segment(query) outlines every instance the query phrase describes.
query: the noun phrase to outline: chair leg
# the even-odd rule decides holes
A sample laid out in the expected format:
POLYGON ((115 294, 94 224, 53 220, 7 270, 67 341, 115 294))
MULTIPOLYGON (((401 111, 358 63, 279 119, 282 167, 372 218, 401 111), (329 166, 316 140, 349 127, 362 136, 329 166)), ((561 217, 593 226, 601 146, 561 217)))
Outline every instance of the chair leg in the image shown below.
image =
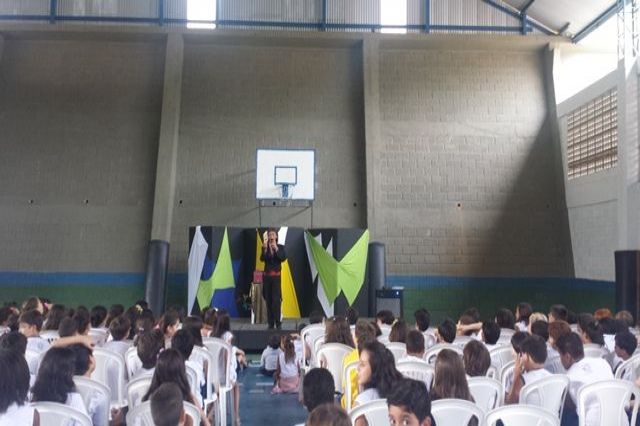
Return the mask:
POLYGON ((229 409, 231 413, 231 425, 234 426, 236 425, 236 421, 235 404, 235 390, 236 389, 232 388, 229 393, 230 395, 229 400, 228 398, 230 408, 229 409))
POLYGON ((227 403, 226 392, 220 392, 219 394, 219 398, 218 402, 219 406, 219 420, 220 418, 219 425, 222 426, 226 426, 227 424, 227 418, 226 413, 227 403))

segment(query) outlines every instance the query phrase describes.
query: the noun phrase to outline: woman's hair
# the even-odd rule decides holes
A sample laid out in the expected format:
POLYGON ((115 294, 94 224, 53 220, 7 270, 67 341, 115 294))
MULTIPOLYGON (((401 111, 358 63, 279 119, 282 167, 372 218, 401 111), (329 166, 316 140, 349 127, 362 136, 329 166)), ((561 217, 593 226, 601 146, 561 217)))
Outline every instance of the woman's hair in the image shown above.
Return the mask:
POLYGON ((577 324, 580 331, 584 331, 587 327, 589 323, 594 322, 595 322, 595 319, 593 315, 589 313, 579 313, 577 317, 577 324))
POLYGON ((97 328, 102 326, 105 321, 107 317, 107 309, 101 305, 97 305, 92 308, 90 312, 91 327, 97 328))
POLYGON ((525 323, 525 325, 529 325, 529 319, 531 315, 533 312, 532 307, 529 303, 523 302, 517 304, 517 313, 518 317, 516 319, 517 323, 521 321, 525 323))
POLYGON ((491 360, 489 352, 485 345, 479 341, 475 340, 471 340, 464 346, 463 353, 463 360, 465 373, 472 377, 481 376, 485 376, 491 364, 491 360))
POLYGON ((159 330, 154 330, 152 331, 146 332, 140 335, 137 342, 137 354, 142 363, 143 368, 150 369, 156 366, 158 355, 164 346, 164 337, 159 330))
POLYGON ((139 334, 151 331, 155 328, 155 320, 154 315, 152 311, 148 309, 143 309, 139 314, 135 322, 136 330, 136 334, 139 334))
POLYGON ((192 335, 194 339, 194 345, 197 346, 202 347, 203 345, 201 330, 203 326, 203 323, 201 318, 197 316, 189 316, 184 318, 182 326, 182 329, 189 331, 192 335))
POLYGON ((279 348, 280 346, 280 338, 277 334, 273 334, 269 337, 267 346, 275 350, 279 348))
POLYGON ((57 331, 61 320, 67 316, 67 312, 64 306, 60 304, 56 304, 52 306, 47 315, 43 326, 43 330, 53 330, 57 331))
POLYGON ((346 319, 341 316, 336 316, 326 320, 325 343, 341 343, 349 346, 355 349, 355 346, 349 325, 346 319))
POLYGON ((40 299, 38 297, 32 296, 27 299, 23 302, 21 312, 25 312, 31 310, 37 310, 41 303, 40 299))
POLYGON ((208 326, 212 329, 214 329, 216 325, 217 319, 217 310, 213 308, 209 307, 203 311, 202 319, 203 323, 203 324, 208 326))
POLYGON ((225 333, 230 331, 230 317, 228 313, 219 313, 216 323, 216 326, 213 332, 213 337, 221 338, 225 333))
POLYGON ((11 404, 23 405, 26 401, 29 388, 29 380, 30 378, 28 365, 23 354, 16 350, 6 349, 0 349, 0 384, 0 414, 5 413, 11 404))
POLYGON ((113 320, 114 319, 124 313, 124 306, 120 304, 113 304, 115 305, 111 305, 108 311, 106 320, 105 325, 108 328, 113 320))
POLYGON ((145 401, 149 399, 150 395, 164 383, 172 382, 178 385, 182 393, 183 401, 192 402, 190 387, 186 373, 185 361, 181 354, 176 349, 169 349, 162 352, 158 358, 152 381, 147 393, 143 396, 142 400, 145 401))
POLYGON ((594 313, 594 317, 597 322, 603 318, 612 318, 613 316, 612 312, 607 308, 603 308, 596 310, 594 313))
POLYGON ((160 328, 163 334, 167 334, 168 327, 178 323, 180 319, 178 311, 170 310, 163 315, 160 321, 160 328))
POLYGON ((529 322, 530 324, 536 321, 543 321, 548 323, 548 318, 546 314, 539 312, 535 312, 531 314, 529 318, 529 322))
POLYGON ((376 341, 376 330, 373 324, 363 319, 359 319, 356 324, 355 331, 356 342, 358 351, 361 352, 363 349, 364 345, 370 342, 376 341))
POLYGON ((124 315, 120 315, 112 319, 109 325, 109 331, 114 341, 119 341, 124 340, 128 337, 130 329, 130 322, 128 318, 124 315))
POLYGON ((603 331, 601 326, 594 321, 592 321, 585 326, 582 330, 583 335, 586 336, 589 342, 602 346, 605 344, 604 339, 603 331))
POLYGON ((305 424, 307 426, 352 426, 351 420, 347 412, 337 405, 332 403, 318 405, 309 415, 305 424))
POLYGON ((470 392, 465 374, 465 370, 462 361, 457 353, 449 349, 443 349, 438 353, 435 364, 435 371, 434 382, 431 390, 432 396, 432 400, 437 399, 453 398, 466 400, 474 402, 470 392))
POLYGON ((76 327, 78 334, 86 334, 89 330, 91 326, 91 317, 90 313, 86 308, 82 307, 78 307, 73 315, 73 319, 76 323, 76 327))
MULTIPOLYGON (((464 314, 459 318, 459 320, 458 321, 460 325, 468 325, 473 324, 476 322, 470 315, 464 314)), ((465 337, 466 336, 470 336, 474 334, 475 334, 475 330, 471 329, 464 332, 465 337)))
POLYGON ((406 343, 407 334, 408 332, 408 328, 406 322, 402 319, 398 319, 393 325, 390 332, 389 337, 389 342, 397 342, 406 343))
POLYGON ((386 398, 386 396, 391 390, 396 382, 404 376, 396 369, 393 354, 380 342, 375 341, 365 344, 362 352, 367 352, 369 360, 371 375, 370 379, 364 386, 365 389, 374 388, 377 390, 381 398, 386 398))
POLYGON ((75 372, 75 353, 70 348, 57 348, 55 347, 48 350, 45 354, 40 364, 35 383, 32 389, 32 401, 37 402, 55 402, 65 404, 68 394, 75 391, 75 387, 73 379, 75 372))
POLYGON ((515 318, 513 313, 509 309, 503 308, 498 310, 496 314, 495 321, 500 327, 500 328, 515 329, 515 318))
POLYGON ((285 357, 285 363, 289 363, 294 362, 296 357, 295 347, 292 336, 288 334, 282 337, 282 347, 285 357))

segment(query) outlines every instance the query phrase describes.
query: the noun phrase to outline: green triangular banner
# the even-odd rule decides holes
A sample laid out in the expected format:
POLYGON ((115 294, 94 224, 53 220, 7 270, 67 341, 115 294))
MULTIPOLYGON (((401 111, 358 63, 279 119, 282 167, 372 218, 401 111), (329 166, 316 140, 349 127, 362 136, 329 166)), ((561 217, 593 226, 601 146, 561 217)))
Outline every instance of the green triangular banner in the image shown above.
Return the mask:
POLYGON ((338 272, 338 284, 344 293, 350 306, 353 304, 363 285, 365 276, 368 251, 369 235, 369 231, 365 230, 363 234, 359 239, 339 263, 338 272))
POLYGON ((329 303, 333 304, 339 293, 338 278, 338 262, 323 248, 321 244, 316 241, 310 233, 307 230, 305 233, 317 271, 321 279, 325 294, 329 303))
POLYGON ((224 234, 219 254, 213 274, 209 279, 200 281, 196 298, 201 309, 210 305, 215 291, 217 289, 234 288, 235 284, 230 249, 228 241, 227 229, 225 228, 224 234))

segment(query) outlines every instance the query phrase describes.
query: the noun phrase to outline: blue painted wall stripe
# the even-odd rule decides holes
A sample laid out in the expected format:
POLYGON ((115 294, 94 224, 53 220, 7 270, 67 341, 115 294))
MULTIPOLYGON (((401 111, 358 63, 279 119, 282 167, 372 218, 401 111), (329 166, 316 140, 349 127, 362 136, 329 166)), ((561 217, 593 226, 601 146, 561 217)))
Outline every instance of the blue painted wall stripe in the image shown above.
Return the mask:
POLYGON ((466 277, 444 276, 418 276, 388 275, 387 280, 387 286, 402 286, 406 288, 417 289, 425 289, 445 286, 449 287, 462 286, 512 286, 538 288, 547 288, 552 289, 557 286, 573 288, 588 289, 603 289, 609 286, 613 286, 615 282, 576 278, 554 277, 466 277))
MULTIPOLYGON (((140 273, 86 273, 64 272, 24 272, 6 271, 0 273, 0 286, 22 285, 37 286, 96 285, 96 286, 107 285, 143 285, 146 274, 140 273)), ((187 283, 187 274, 183 273, 175 273, 168 276, 169 283, 187 283)))

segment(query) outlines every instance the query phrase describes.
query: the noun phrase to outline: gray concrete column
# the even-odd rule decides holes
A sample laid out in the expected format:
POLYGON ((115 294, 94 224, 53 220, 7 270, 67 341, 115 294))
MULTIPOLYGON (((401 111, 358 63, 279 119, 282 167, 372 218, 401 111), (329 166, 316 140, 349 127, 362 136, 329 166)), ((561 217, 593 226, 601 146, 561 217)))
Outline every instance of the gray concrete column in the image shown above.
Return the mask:
POLYGON ((376 204, 380 198, 378 194, 380 183, 377 179, 376 167, 380 150, 380 95, 379 72, 379 38, 374 34, 364 34, 362 47, 363 69, 364 101, 365 150, 366 162, 367 213, 367 226, 371 233, 371 239, 381 238, 376 234, 376 220, 375 216, 376 204))
POLYGON ((4 47, 4 39, 2 35, 0 35, 0 64, 2 61, 2 59, 4 47))
POLYGON ((182 34, 169 34, 167 42, 165 66, 163 98, 155 186, 151 239, 170 242, 175 195, 180 116, 184 45, 182 34))

